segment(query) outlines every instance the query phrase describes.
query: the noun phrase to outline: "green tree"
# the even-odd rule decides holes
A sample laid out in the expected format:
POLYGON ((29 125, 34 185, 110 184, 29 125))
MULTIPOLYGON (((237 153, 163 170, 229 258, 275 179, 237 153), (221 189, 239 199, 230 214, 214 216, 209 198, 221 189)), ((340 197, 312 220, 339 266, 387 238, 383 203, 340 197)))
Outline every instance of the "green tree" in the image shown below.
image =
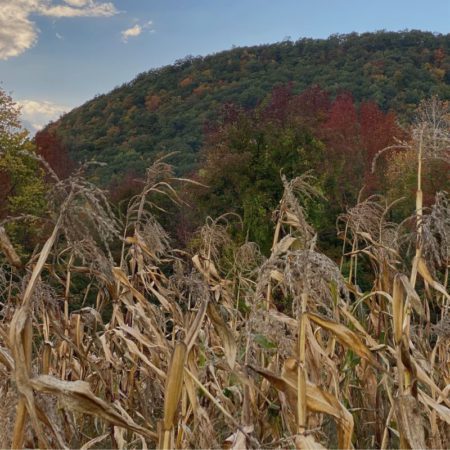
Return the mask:
MULTIPOLYGON (((20 120, 20 110, 9 95, 0 89, 0 218, 3 219, 9 216, 29 215, 40 216, 45 212, 45 188, 44 173, 35 154, 35 146, 29 138, 28 132, 21 127, 20 120)), ((31 242, 31 233, 26 233, 22 226, 17 224, 9 224, 9 230, 12 238, 24 247, 31 242)))
MULTIPOLYGON (((200 181, 208 187, 197 194, 195 201, 201 211, 200 217, 207 215, 215 217, 230 211, 239 214, 243 220, 242 237, 258 243, 263 252, 269 252, 272 244, 273 224, 271 220, 272 212, 276 209, 283 192, 281 173, 289 179, 312 169, 318 169, 323 161, 324 147, 320 140, 315 138, 312 131, 298 112, 297 97, 292 95, 288 86, 275 89, 269 102, 252 111, 245 112, 233 107, 225 111, 223 120, 214 132, 209 135, 208 142, 204 149, 203 163, 197 174, 200 181)), ((311 205, 318 211, 317 205, 311 205)), ((320 216, 314 218, 320 221, 320 216)))

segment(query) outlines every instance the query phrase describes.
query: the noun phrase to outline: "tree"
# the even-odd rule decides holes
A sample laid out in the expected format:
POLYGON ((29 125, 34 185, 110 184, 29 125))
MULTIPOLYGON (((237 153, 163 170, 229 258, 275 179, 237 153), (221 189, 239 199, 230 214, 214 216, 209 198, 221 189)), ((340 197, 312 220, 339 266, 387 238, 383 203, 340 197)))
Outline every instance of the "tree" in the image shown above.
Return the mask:
POLYGON ((376 155, 385 148, 394 144, 405 136, 405 132, 398 126, 396 115, 392 112, 384 113, 375 102, 364 102, 360 105, 359 112, 360 136, 361 144, 363 149, 364 169, 364 183, 368 192, 372 193, 377 190, 382 190, 384 186, 384 174, 387 168, 385 163, 382 170, 378 170, 375 175, 372 171, 372 162, 376 155))
POLYGON ((358 113, 351 93, 344 92, 336 97, 331 106, 328 118, 323 128, 323 138, 326 144, 326 150, 327 158, 325 162, 327 166, 326 170, 329 175, 327 193, 331 194, 332 204, 343 210, 347 207, 356 203, 358 192, 363 183, 364 163, 359 130, 358 113))
POLYGON ((271 215, 283 193, 282 174, 290 179, 310 169, 319 169, 323 159, 323 145, 313 134, 304 117, 297 113, 298 99, 288 86, 274 89, 271 96, 266 103, 250 111, 244 111, 238 108, 229 106, 225 110, 221 120, 214 129, 210 129, 203 151, 202 162, 196 178, 209 189, 198 189, 195 200, 203 216, 207 214, 215 217, 231 211, 239 214, 243 220, 243 232, 241 237, 250 239, 258 243, 264 252, 269 252, 272 244, 272 232, 271 215))
POLYGON ((405 131, 398 125, 396 116, 393 112, 384 113, 376 103, 370 101, 364 102, 357 108, 351 94, 344 93, 337 96, 330 109, 328 118, 323 128, 322 135, 327 147, 327 155, 328 171, 332 188, 333 204, 337 204, 342 209, 355 204, 360 189, 364 187, 365 195, 376 193, 385 192, 385 180, 384 176, 387 169, 385 161, 379 161, 380 167, 376 173, 372 173, 372 162, 378 153, 386 147, 394 144, 406 135, 405 131))
MULTIPOLYGON (((45 189, 44 174, 35 155, 35 147, 28 137, 28 132, 22 129, 20 122, 20 110, 9 95, 0 89, 0 184, 1 188, 0 195, 0 219, 13 215, 30 215, 41 216, 45 209, 45 189)), ((31 244, 32 233, 24 229, 19 225, 10 225, 9 230, 12 238, 16 240, 22 247, 31 244)))
POLYGON ((37 133, 35 137, 36 150, 39 155, 44 158, 59 178, 67 178, 73 170, 75 166, 74 162, 72 161, 66 148, 57 137, 55 132, 49 128, 37 133))

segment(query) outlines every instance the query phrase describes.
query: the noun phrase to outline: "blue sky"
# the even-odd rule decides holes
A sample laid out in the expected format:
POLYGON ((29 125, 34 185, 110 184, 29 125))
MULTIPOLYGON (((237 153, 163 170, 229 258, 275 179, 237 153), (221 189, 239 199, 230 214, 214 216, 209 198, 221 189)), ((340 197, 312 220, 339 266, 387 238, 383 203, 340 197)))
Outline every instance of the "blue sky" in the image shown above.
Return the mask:
POLYGON ((238 46, 277 42, 289 36, 293 40, 303 37, 325 38, 334 33, 363 32, 367 31, 417 29, 443 33, 450 33, 450 0, 358 0, 115 0, 0 0, 0 79, 3 88, 22 104, 25 119, 30 128, 39 128, 49 120, 99 94, 107 92, 116 86, 133 79, 140 72, 172 62, 187 55, 204 55, 238 46))

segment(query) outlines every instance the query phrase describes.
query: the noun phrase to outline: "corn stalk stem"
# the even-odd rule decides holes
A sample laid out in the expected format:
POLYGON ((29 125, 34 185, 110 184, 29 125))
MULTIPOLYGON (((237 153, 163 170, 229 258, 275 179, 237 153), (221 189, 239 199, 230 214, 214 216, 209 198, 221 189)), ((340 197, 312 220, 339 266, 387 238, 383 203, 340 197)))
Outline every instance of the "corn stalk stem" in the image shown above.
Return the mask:
POLYGON ((301 306, 298 321, 298 351, 299 353, 297 371, 297 387, 298 391, 297 404, 297 430, 298 434, 303 434, 306 430, 307 417, 306 394, 306 370, 305 366, 306 354, 306 336, 307 314, 306 316, 307 301, 308 297, 306 293, 301 293, 301 306))

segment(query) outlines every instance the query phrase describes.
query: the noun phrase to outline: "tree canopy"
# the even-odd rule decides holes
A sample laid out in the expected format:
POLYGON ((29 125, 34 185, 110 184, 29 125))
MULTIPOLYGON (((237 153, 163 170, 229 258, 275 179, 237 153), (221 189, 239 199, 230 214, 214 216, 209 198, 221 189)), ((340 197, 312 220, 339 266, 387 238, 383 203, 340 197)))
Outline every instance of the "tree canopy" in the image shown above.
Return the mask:
POLYGON ((188 173, 198 165, 199 149, 203 146, 205 124, 216 120, 224 103, 233 103, 244 109, 251 109, 268 99, 274 87, 291 83, 294 93, 299 93, 313 85, 319 85, 330 94, 332 99, 343 92, 351 92, 356 104, 367 101, 375 102, 383 112, 395 111, 401 120, 407 122, 421 99, 437 93, 441 99, 450 99, 450 36, 417 31, 387 32, 382 31, 373 33, 333 35, 326 39, 300 39, 296 42, 286 41, 274 44, 237 48, 204 57, 188 56, 172 65, 148 71, 105 95, 100 95, 64 116, 44 131, 52 133, 77 161, 96 159, 109 164, 97 171, 100 181, 106 184, 126 171, 143 173, 143 168, 158 155, 173 151, 179 151, 175 164, 181 174, 188 173))

